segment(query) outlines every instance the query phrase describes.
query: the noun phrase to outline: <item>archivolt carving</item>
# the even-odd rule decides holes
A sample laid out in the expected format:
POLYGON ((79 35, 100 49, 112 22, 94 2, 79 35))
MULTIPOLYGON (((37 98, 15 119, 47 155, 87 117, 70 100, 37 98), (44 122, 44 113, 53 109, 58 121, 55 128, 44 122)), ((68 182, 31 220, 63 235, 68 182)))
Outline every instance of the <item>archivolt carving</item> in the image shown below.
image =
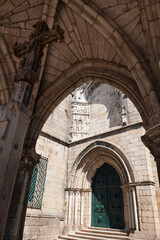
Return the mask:
POLYGON ((119 148, 111 143, 107 142, 100 141, 96 141, 85 148, 79 155, 75 161, 71 170, 71 174, 68 183, 68 188, 78 188, 89 189, 92 181, 92 178, 95 174, 98 168, 100 167, 106 162, 110 164, 116 169, 120 176, 122 184, 125 184, 129 182, 134 182, 135 180, 132 168, 127 158, 119 148))

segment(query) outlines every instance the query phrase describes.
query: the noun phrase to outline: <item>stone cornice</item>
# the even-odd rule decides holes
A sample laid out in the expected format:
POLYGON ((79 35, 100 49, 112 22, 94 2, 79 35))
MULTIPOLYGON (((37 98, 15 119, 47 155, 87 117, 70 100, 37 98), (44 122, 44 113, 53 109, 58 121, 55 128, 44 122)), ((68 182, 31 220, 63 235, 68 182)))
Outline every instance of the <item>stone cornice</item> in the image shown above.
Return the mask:
POLYGON ((137 127, 139 128, 142 127, 142 122, 137 122, 139 123, 130 124, 123 126, 117 127, 106 132, 101 134, 95 135, 97 136, 92 136, 85 138, 82 139, 77 141, 71 142, 69 143, 59 139, 53 136, 52 136, 49 134, 42 131, 40 132, 40 136, 42 136, 52 141, 54 141, 65 146, 69 148, 82 143, 94 140, 96 140, 107 137, 111 135, 118 134, 129 129, 133 129, 137 127))
POLYGON ((127 192, 132 192, 136 187, 147 186, 155 186, 155 182, 151 181, 142 181, 140 182, 136 182, 128 183, 124 185, 121 186, 121 189, 127 192))

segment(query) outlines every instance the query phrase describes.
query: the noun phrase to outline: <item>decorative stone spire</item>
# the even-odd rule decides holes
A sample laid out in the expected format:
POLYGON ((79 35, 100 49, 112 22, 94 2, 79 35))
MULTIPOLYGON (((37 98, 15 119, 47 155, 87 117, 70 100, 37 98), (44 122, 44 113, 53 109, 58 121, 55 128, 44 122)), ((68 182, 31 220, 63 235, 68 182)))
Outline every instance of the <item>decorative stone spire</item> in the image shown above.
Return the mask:
POLYGON ((70 133, 70 141, 75 141, 83 138, 88 136, 89 134, 89 108, 88 103, 86 100, 84 89, 84 85, 80 86, 82 87, 77 88, 74 92, 72 96, 73 98, 71 111, 72 115, 72 119, 70 133))

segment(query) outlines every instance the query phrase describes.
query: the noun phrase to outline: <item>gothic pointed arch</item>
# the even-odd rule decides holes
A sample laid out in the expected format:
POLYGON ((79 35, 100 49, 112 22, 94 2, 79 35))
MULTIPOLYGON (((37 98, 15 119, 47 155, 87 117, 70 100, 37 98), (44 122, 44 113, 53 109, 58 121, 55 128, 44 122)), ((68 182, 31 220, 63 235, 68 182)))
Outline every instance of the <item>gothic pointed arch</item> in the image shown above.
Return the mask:
POLYGON ((49 116, 50 114, 61 101, 74 90, 85 82, 93 80, 92 81, 109 84, 119 89, 128 96, 137 108, 143 120, 144 126, 147 126, 147 122, 149 117, 147 107, 144 102, 142 98, 140 98, 140 92, 138 88, 136 83, 132 79, 130 73, 127 69, 122 66, 114 64, 108 63, 99 59, 94 61, 92 60, 86 60, 73 65, 72 67, 68 69, 56 80, 47 88, 39 98, 35 106, 34 118, 32 122, 29 137, 30 141, 31 139, 35 143, 41 129, 43 125, 49 116))
POLYGON ((110 164, 111 165, 116 169, 119 174, 121 181, 122 185, 135 181, 135 179, 133 171, 128 159, 127 158, 124 154, 120 147, 113 144, 109 142, 97 141, 93 143, 92 143, 88 146, 81 152, 77 158, 74 163, 69 177, 68 184, 68 188, 79 188, 90 189, 93 176, 94 176, 98 168, 100 168, 105 162, 110 164))
POLYGON ((130 46, 123 36, 125 32, 121 32, 120 28, 110 17, 106 15, 105 18, 102 16, 92 7, 80 0, 72 1, 74 0, 63 0, 67 5, 79 14, 83 18, 97 29, 111 44, 119 55, 123 60, 130 71, 132 75, 134 80, 137 84, 139 89, 146 104, 149 106, 151 115, 155 113, 160 111, 160 107, 158 103, 158 99, 155 91, 150 79, 152 75, 143 65, 144 60, 142 56, 138 52, 135 45, 130 46), (157 103, 155 107, 155 102, 157 103))
MULTIPOLYGON (((68 207, 69 211, 67 213, 68 219, 68 224, 70 224, 70 220, 72 217, 70 216, 71 210, 71 201, 73 196, 76 200, 78 195, 81 206, 83 206, 83 201, 87 201, 88 211, 89 213, 84 212, 84 216, 82 217, 79 216, 80 219, 87 219, 86 221, 88 225, 91 224, 91 204, 93 204, 92 198, 93 194, 92 183, 94 178, 99 169, 104 166, 109 166, 110 168, 114 168, 114 170, 119 176, 124 200, 122 205, 124 209, 124 217, 125 215, 124 224, 126 229, 132 228, 133 230, 138 229, 137 205, 136 200, 136 196, 135 189, 130 186, 135 182, 134 173, 130 164, 128 156, 126 157, 122 149, 118 146, 109 142, 100 141, 96 141, 87 146, 78 156, 75 161, 68 177, 68 181, 66 191, 68 198, 68 207)), ((83 207, 80 208, 81 215, 83 212, 83 207)), ((71 211, 76 211, 72 205, 73 210, 71 211)), ((82 223, 83 226, 83 220, 82 223)))

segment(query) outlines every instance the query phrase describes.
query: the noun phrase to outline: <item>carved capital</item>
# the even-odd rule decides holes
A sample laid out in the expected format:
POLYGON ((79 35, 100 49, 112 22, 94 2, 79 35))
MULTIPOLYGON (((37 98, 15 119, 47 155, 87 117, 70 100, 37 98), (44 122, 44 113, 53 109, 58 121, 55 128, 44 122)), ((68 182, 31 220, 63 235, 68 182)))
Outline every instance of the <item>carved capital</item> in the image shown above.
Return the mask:
POLYGON ((24 67, 23 69, 18 69, 17 73, 14 80, 16 82, 26 82, 32 85, 33 86, 38 80, 39 71, 38 73, 37 73, 33 71, 28 67, 24 67))
POLYGON ((159 161, 160 159, 160 124, 157 125, 150 129, 146 131, 145 135, 141 137, 142 140, 146 147, 148 147, 151 153, 155 158, 156 161, 159 161))
POLYGON ((133 191, 133 186, 129 184, 124 184, 126 185, 122 185, 121 188, 122 190, 126 192, 130 192, 133 191))
POLYGON ((22 156, 20 162, 20 168, 23 169, 21 168, 27 169, 29 170, 33 168, 34 165, 38 164, 40 159, 41 155, 37 154, 35 151, 35 149, 23 149, 22 156))
POLYGON ((27 107, 28 107, 32 93, 33 88, 31 84, 27 83, 27 81, 19 81, 15 86, 14 91, 13 89, 12 95, 10 101, 10 108, 15 108, 16 111, 21 111, 22 109, 20 108, 22 108, 21 104, 19 106, 18 103, 23 103, 24 106, 27 107))

